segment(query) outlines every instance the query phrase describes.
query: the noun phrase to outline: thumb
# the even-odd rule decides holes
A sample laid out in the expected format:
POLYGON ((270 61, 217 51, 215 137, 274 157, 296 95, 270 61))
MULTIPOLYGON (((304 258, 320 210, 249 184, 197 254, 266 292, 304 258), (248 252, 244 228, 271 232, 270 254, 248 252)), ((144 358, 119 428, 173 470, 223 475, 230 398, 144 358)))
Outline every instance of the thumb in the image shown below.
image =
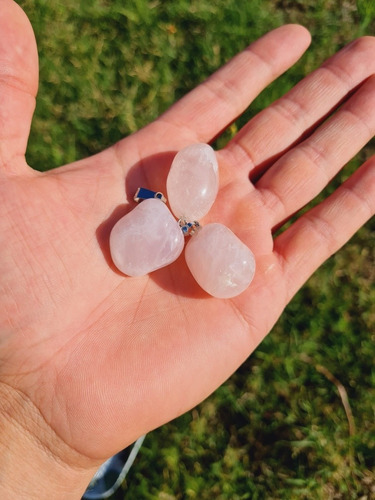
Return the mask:
POLYGON ((0 0, 0 176, 3 172, 14 174, 26 169, 25 154, 35 102, 38 84, 38 57, 34 34, 26 14, 13 0, 0 0))

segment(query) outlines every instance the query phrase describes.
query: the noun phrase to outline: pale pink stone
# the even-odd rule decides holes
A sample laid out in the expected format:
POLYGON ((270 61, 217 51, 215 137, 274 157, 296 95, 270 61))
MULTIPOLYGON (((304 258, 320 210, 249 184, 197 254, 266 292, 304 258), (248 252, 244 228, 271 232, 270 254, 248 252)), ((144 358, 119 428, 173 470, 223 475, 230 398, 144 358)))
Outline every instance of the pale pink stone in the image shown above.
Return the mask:
POLYGON ((183 217, 189 221, 198 221, 206 215, 209 211, 216 198, 218 190, 218 166, 214 150, 207 144, 198 143, 186 147, 177 153, 172 163, 170 171, 167 180, 167 197, 172 211, 177 218, 183 217))
POLYGON ((121 272, 130 276, 142 276, 168 265, 177 259, 183 250, 184 242, 184 237, 178 224, 167 207, 162 201, 155 199, 147 199, 139 204, 130 212, 118 221, 113 228, 110 235, 110 251, 114 263, 121 272))
POLYGON ((200 286, 211 295, 218 298, 232 298, 246 290, 253 278, 255 271, 255 260, 252 251, 229 229, 220 223, 213 223, 204 226, 200 231, 192 236, 186 247, 185 258, 190 271, 200 286))

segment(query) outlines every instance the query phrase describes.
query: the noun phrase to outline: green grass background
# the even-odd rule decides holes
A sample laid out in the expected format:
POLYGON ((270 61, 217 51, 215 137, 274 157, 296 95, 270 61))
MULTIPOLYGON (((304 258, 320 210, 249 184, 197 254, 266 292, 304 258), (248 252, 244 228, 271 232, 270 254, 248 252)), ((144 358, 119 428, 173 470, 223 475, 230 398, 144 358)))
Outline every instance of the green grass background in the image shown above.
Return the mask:
MULTIPOLYGON (((257 499, 375 499, 375 373, 374 364, 375 316, 374 261, 375 225, 373 219, 340 251, 319 270, 293 300, 272 332, 245 364, 212 396, 192 411, 149 435, 123 489, 116 498, 173 500, 182 499, 222 500, 257 499), (344 412, 343 396, 347 396, 352 414, 344 412)), ((165 0, 20 0, 35 29, 40 55, 40 92, 27 155, 28 161, 34 168, 45 170, 97 152, 148 123, 237 52, 265 32, 284 23, 298 22, 310 29, 313 39, 312 47, 297 65, 264 91, 244 114, 216 143, 220 147, 252 116, 283 93, 335 51, 359 35, 374 33, 375 3, 371 0, 354 1, 322 0, 165 0)), ((341 179, 375 151, 370 143, 341 175, 341 179)))

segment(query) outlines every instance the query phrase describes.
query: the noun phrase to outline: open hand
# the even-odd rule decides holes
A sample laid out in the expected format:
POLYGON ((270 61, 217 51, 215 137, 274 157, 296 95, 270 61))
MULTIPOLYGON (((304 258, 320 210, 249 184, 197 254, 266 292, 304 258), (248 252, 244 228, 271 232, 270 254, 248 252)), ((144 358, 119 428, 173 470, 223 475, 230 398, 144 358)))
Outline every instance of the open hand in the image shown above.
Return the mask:
POLYGON ((139 436, 188 410, 212 392, 244 361, 268 333, 292 297, 320 264, 344 244, 375 211, 375 159, 370 159, 328 198, 296 219, 291 226, 274 239, 274 231, 312 200, 341 168, 372 138, 375 128, 375 58, 375 40, 368 37, 353 42, 249 122, 217 155, 220 172, 220 190, 214 205, 204 222, 220 222, 226 225, 254 251, 257 264, 256 277, 246 292, 231 300, 214 299, 202 291, 188 271, 182 255, 174 264, 141 278, 124 277, 114 267, 109 256, 108 235, 116 221, 135 206, 132 197, 138 185, 165 192, 166 175, 174 154, 189 143, 210 141, 248 107, 249 103, 269 84, 297 60, 310 43, 306 29, 292 25, 279 28, 255 42, 150 125, 99 154, 46 173, 35 172, 25 162, 25 152, 37 89, 37 54, 32 31, 22 10, 10 0, 0 0, 0 202, 2 209, 0 232, 2 255, 0 263, 0 387, 6 413, 27 438, 65 467, 88 469, 86 483, 97 464, 135 440, 139 436))

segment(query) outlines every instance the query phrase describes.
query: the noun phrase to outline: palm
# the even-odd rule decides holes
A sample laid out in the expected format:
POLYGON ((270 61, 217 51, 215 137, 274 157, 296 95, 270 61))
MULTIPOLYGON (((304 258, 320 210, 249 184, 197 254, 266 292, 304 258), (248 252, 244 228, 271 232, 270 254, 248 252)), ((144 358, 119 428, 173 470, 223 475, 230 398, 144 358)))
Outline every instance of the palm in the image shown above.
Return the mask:
MULTIPOLYGON (((249 291, 234 302, 209 299, 192 278, 182 258, 170 266, 143 278, 125 278, 115 271, 108 255, 108 233, 115 220, 129 209, 124 204, 124 172, 109 150, 80 167, 30 179, 12 181, 12 194, 7 200, 11 215, 6 223, 18 229, 9 233, 8 245, 18 265, 12 272, 12 302, 22 305, 14 321, 17 333, 12 342, 15 354, 8 361, 15 377, 21 364, 28 377, 21 381, 21 387, 44 414, 52 411, 51 424, 65 440, 65 428, 75 429, 74 446, 78 437, 86 445, 92 441, 89 437, 96 433, 104 440, 95 442, 95 450, 82 449, 86 454, 111 454, 118 445, 118 435, 134 421, 140 407, 159 408, 146 414, 144 423, 132 429, 132 437, 175 416, 201 399, 222 382, 249 353, 267 332, 270 326, 269 310, 255 316, 260 296, 277 294, 279 280, 261 272, 249 291), (66 399, 74 408, 73 414, 61 415, 61 407, 66 399), (215 363, 209 368, 206 363, 213 348, 215 352, 215 363), (145 389, 133 395, 140 378, 145 389), (40 394, 40 380, 50 381, 40 394), (98 419, 92 427, 88 426, 94 412, 98 419), (256 322, 249 327, 247 323, 253 317, 256 322), (208 385, 202 384, 203 371, 208 385)), ((266 222, 258 233, 257 244, 269 266, 272 247, 270 227, 266 222)), ((218 206, 216 220, 225 220, 236 214, 218 206)), ((274 321, 286 300, 280 296, 278 302, 272 301, 274 321)), ((241 236, 242 224, 229 226, 241 236)), ((135 157, 130 166, 140 161, 135 157)))
MULTIPOLYGON (((375 99, 374 85, 370 80, 357 92, 339 113, 305 142, 299 138, 337 103, 374 71, 370 39, 328 63, 332 71, 362 58, 349 86, 335 81, 336 89, 329 101, 306 102, 308 109, 297 119, 290 110, 301 107, 301 91, 314 81, 331 88, 318 72, 308 84, 303 82, 286 99, 252 121, 224 150, 218 152, 221 181, 219 196, 207 219, 223 222, 252 248, 257 258, 257 274, 249 290, 231 301, 209 298, 195 283, 181 257, 176 263, 142 278, 127 278, 115 271, 108 254, 108 233, 118 218, 132 207, 131 194, 139 185, 162 190, 172 152, 192 142, 209 141, 242 110, 261 88, 298 58, 308 40, 304 30, 289 26, 269 35, 211 79, 210 83, 197 89, 155 123, 99 155, 42 175, 29 170, 21 156, 27 135, 24 114, 15 115, 2 158, 5 173, 0 188, 1 203, 6 214, 1 223, 1 236, 6 242, 5 256, 0 265, 3 292, 0 305, 5 322, 1 352, 3 382, 23 392, 57 435, 72 448, 94 459, 107 457, 148 430, 180 414, 203 399, 237 368, 268 332, 293 294, 324 259, 344 242, 370 214, 369 204, 361 202, 358 193, 367 186, 372 167, 369 161, 339 193, 303 217, 273 242, 273 229, 314 197, 328 179, 369 139, 375 126, 369 99, 375 99), (361 124, 359 137, 348 146, 341 144, 334 163, 316 152, 337 139, 338 123, 342 134, 350 134, 353 115, 361 124), (326 170, 327 174, 312 172, 314 161, 326 170), (344 224, 344 215, 356 208, 356 216, 344 224), (263 54, 269 54, 272 67, 260 62, 263 54), (260 180, 253 185, 247 180, 254 171, 260 180), (260 66, 256 76, 250 76, 253 63, 260 66), (194 117, 197 109, 205 108, 200 118, 194 117), (270 169, 274 157, 279 157, 277 165, 270 169), (292 168, 299 159, 299 173, 292 168), (349 198, 350 189, 358 194, 349 198)), ((31 109, 35 70, 25 72, 16 60, 12 67, 23 87, 22 93, 3 83, 8 98, 2 102, 19 110, 31 109)))

